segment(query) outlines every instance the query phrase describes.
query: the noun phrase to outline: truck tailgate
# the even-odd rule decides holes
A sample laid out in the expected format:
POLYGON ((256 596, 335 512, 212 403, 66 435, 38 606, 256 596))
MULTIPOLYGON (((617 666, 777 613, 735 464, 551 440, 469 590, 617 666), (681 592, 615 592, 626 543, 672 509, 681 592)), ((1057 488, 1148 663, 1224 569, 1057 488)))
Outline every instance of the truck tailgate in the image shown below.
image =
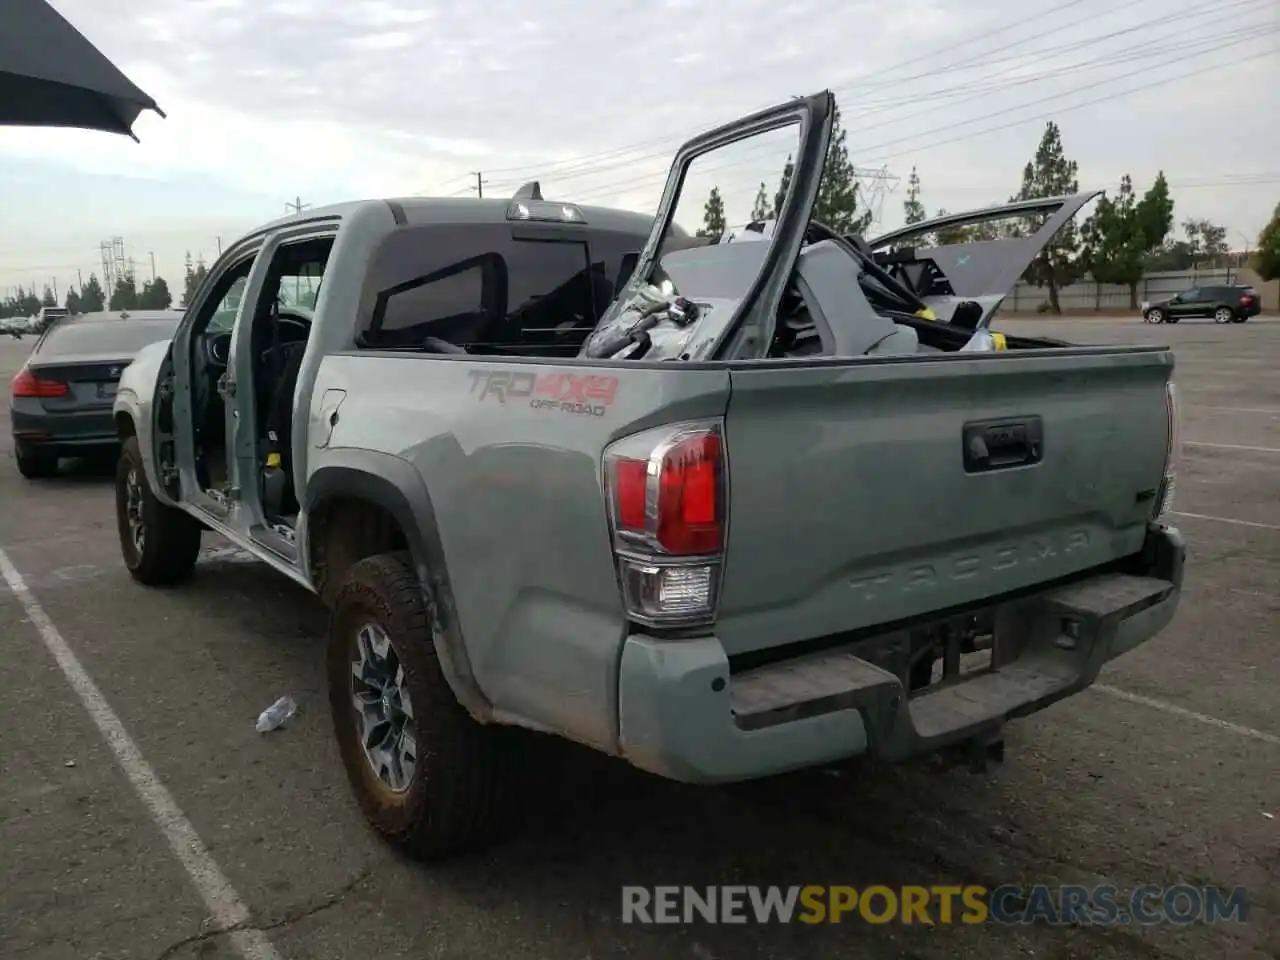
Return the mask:
POLYGON ((726 426, 729 484, 728 542, 717 634, 731 655, 906 619, 1068 576, 1140 551, 1162 479, 1168 446, 1166 386, 1173 369, 1173 353, 1161 347, 1096 347, 891 361, 837 360, 802 364, 734 365, 726 426))

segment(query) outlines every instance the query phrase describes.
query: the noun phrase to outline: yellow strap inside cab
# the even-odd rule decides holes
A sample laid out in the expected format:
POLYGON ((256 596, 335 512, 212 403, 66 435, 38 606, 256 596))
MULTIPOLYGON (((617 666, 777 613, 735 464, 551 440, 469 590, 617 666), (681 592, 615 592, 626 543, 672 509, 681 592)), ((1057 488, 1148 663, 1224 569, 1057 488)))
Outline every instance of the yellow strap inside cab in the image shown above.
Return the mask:
POLYGON ((266 467, 271 468, 276 468, 280 467, 282 463, 282 459, 280 454, 276 452, 272 452, 267 455, 266 460, 266 467))
POLYGON ((936 321, 937 317, 930 308, 926 307, 917 311, 914 315, 920 318, 932 321, 936 321))
POLYGON ((996 351, 1003 351, 1007 350, 1007 342, 1004 334, 992 331, 991 330, 991 335, 994 345, 996 351))

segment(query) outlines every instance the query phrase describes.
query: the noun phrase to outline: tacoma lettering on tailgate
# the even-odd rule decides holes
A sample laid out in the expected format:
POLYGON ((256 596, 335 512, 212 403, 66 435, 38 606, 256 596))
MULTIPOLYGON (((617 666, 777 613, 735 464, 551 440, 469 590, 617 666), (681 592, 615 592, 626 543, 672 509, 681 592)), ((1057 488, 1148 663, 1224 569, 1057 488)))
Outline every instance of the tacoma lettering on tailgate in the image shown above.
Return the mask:
POLYGON ((997 573, 1021 566, 1033 565, 1056 556, 1086 548, 1091 544, 1089 531, 1082 529, 1051 537, 1035 537, 1019 542, 997 544, 983 550, 955 555, 935 561, 906 565, 850 580, 849 585, 867 601, 881 596, 933 590, 943 583, 963 580, 985 573, 997 573))
POLYGON ((468 372, 471 379, 471 392, 481 402, 494 402, 505 406, 509 400, 527 401, 528 408, 579 415, 603 416, 616 397, 619 383, 618 378, 591 374, 583 375, 565 372, 555 372, 544 374, 498 370, 473 369, 468 372))

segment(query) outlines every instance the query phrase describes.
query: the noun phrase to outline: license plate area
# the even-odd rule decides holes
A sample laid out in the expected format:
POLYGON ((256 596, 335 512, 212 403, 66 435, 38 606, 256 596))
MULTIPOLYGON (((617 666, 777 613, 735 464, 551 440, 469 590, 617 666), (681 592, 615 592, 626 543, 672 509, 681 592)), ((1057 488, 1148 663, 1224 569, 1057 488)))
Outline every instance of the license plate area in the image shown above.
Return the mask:
POLYGON ((118 384, 113 382, 111 383, 98 383, 97 386, 96 394, 99 399, 114 399, 117 393, 118 384))
POLYGON ((994 609, 946 618, 909 629, 855 643, 852 649, 855 655, 897 676, 910 696, 936 691, 941 687, 963 682, 990 671, 994 665, 994 609))

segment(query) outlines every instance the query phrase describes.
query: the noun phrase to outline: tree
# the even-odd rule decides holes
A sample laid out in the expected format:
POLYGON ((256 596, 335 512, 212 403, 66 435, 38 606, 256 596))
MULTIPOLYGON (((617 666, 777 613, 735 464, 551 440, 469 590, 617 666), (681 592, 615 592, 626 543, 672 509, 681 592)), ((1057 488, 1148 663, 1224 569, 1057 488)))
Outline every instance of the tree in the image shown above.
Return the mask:
POLYGON ((752 221, 762 221, 771 219, 772 213, 769 204, 765 183, 761 181, 752 207, 751 216, 752 221))
POLYGON ((109 310, 113 311, 138 310, 138 293, 134 278, 131 274, 125 274, 119 277, 113 290, 108 305, 109 310))
POLYGON ((1084 246, 1081 255, 1081 263, 1099 283, 1123 284, 1129 287, 1131 309, 1137 309, 1137 286, 1152 259, 1160 254, 1173 221, 1173 202, 1162 170, 1141 199, 1137 201, 1130 176, 1125 174, 1115 200, 1105 195, 1099 201, 1094 213, 1085 223, 1082 231, 1084 246))
POLYGON ((84 312, 82 308, 80 298, 77 292, 74 288, 68 287, 65 298, 65 306, 69 314, 75 315, 84 312))
POLYGON ((86 313, 103 311, 106 307, 106 300, 105 293, 95 274, 91 273, 88 279, 83 285, 79 293, 79 300, 82 311, 86 313))
POLYGON ((184 277, 183 302, 184 306, 190 304, 197 290, 207 274, 207 269, 202 259, 198 264, 193 266, 191 255, 189 251, 185 253, 184 264, 184 277))
MULTIPOLYGON (((1076 193, 1079 189, 1077 177, 1077 163, 1066 159, 1058 126, 1051 120, 1047 125, 1033 160, 1024 167, 1022 186, 1014 200, 1043 198, 1076 193)), ((1080 275, 1082 268, 1078 254, 1079 240, 1077 227, 1070 222, 1061 228, 1057 234, 1041 251, 1028 267, 1024 277, 1036 286, 1048 288, 1050 312, 1061 314, 1058 292, 1060 288, 1071 283, 1080 275)), ((1034 214, 1027 218, 1033 231, 1042 227, 1049 214, 1034 214)))
POLYGON ((163 277, 157 277, 153 280, 145 282, 143 288, 139 294, 137 304, 138 309, 165 310, 169 309, 172 303, 172 296, 166 282, 163 277))
POLYGON ((774 197, 772 215, 775 219, 780 213, 787 196, 794 173, 794 160, 789 154, 780 179, 779 187, 774 197))
MULTIPOLYGON (((953 226, 940 229, 934 234, 933 239, 936 244, 942 246, 968 242, 971 238, 968 228, 960 226, 953 226)), ((948 212, 945 208, 939 208, 935 217, 940 218, 947 216, 948 212)))
POLYGON ((832 130, 812 217, 840 234, 863 235, 871 223, 872 217, 869 209, 859 214, 859 197, 860 185, 846 146, 846 132, 842 126, 840 111, 836 106, 833 116, 832 130))
POLYGON ((923 204, 920 199, 921 187, 920 179, 914 165, 908 181, 908 187, 904 206, 905 224, 919 223, 927 219, 927 213, 923 204))
POLYGON ((716 243, 722 238, 726 230, 725 213, 725 207, 718 187, 713 187, 704 206, 704 214, 703 227, 698 230, 696 235, 700 237, 709 237, 716 243))
POLYGON ((1277 203, 1270 221, 1261 231, 1257 239, 1258 248, 1253 257, 1254 267, 1263 280, 1269 281, 1280 278, 1280 203, 1277 203))
POLYGON ((1182 224, 1193 265, 1205 259, 1211 263, 1218 257, 1226 254, 1228 248, 1226 241, 1226 228, 1217 225, 1206 219, 1187 219, 1182 224))
POLYGON ((57 299, 52 289, 47 284, 44 288, 40 303, 42 307, 57 307, 57 299))

